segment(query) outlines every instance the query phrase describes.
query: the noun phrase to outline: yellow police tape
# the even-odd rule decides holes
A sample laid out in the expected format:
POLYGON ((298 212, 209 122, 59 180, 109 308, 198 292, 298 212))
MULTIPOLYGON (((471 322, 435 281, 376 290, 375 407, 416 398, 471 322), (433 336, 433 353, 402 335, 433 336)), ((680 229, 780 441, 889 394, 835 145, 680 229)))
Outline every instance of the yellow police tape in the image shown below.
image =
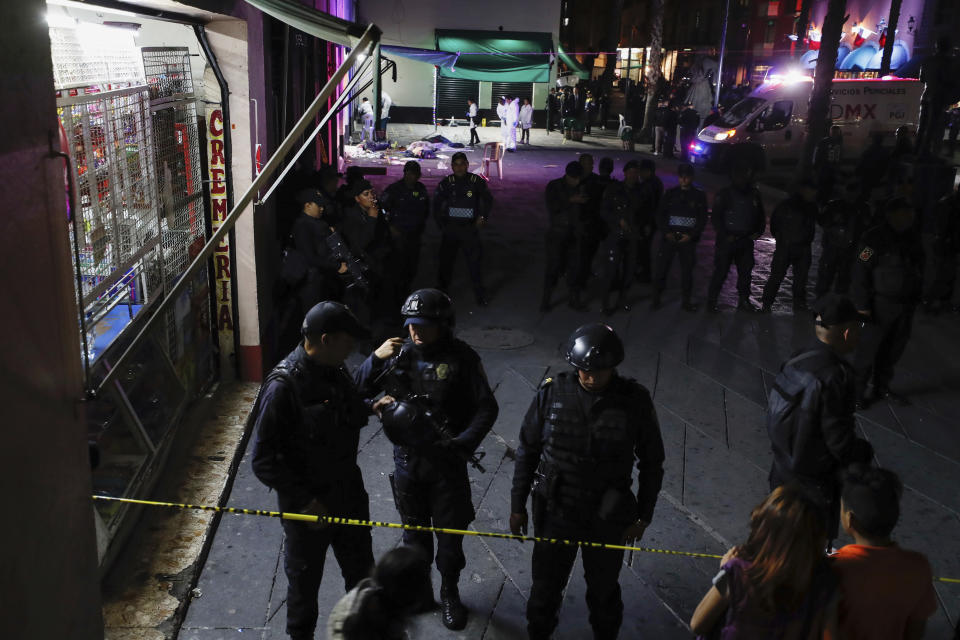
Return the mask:
MULTIPOLYGON (((176 503, 93 495, 94 500, 183 509, 188 509, 276 518, 313 523, 323 522, 333 524, 371 528, 375 527, 470 536, 516 540, 626 551, 634 551, 701 558, 721 559, 722 555, 683 551, 669 550, 594 542, 502 533, 403 524, 399 523, 377 521, 262 510, 176 503)), ((960 579, 935 577, 934 580, 949 583, 960 583, 960 579)))

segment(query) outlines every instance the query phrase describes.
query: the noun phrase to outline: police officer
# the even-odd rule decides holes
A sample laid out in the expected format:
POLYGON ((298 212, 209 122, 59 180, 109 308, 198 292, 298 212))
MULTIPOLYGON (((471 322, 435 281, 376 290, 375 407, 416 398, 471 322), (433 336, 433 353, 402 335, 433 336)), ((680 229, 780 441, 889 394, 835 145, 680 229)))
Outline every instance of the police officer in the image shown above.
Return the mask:
POLYGON ((760 194, 753 182, 753 170, 745 162, 734 165, 731 174, 731 185, 720 190, 715 196, 711 217, 716 236, 714 271, 708 289, 707 299, 708 309, 711 313, 719 313, 718 296, 732 264, 736 264, 737 274, 738 309, 753 312, 757 310, 750 301, 752 271, 754 266, 754 242, 764 231, 766 224, 765 214, 760 194))
POLYGON ((952 297, 956 274, 958 245, 960 238, 960 189, 940 199, 934 207, 931 232, 922 234, 929 267, 929 280, 925 283, 924 300, 923 304, 927 312, 938 313, 947 309, 952 297))
POLYGON ((457 253, 463 251, 472 283, 477 304, 482 307, 488 305, 482 277, 482 248, 479 231, 487 222, 493 202, 493 198, 484 179, 468 171, 469 162, 464 152, 456 152, 451 159, 452 174, 443 179, 438 185, 434 200, 434 215, 442 234, 439 252, 438 288, 445 292, 449 290, 457 253))
POLYGON ((607 188, 617 180, 613 178, 614 164, 612 158, 606 157, 601 158, 597 165, 598 173, 593 173, 593 158, 591 154, 580 154, 579 160, 584 169, 584 176, 582 183, 585 187, 589 200, 587 204, 581 210, 583 225, 583 235, 581 240, 580 263, 580 272, 585 284, 593 274, 593 263, 601 243, 607 232, 605 224, 602 218, 603 196, 607 188))
POLYGON ((762 294, 762 312, 766 313, 770 311, 788 267, 793 267, 793 284, 792 288, 794 312, 807 310, 806 293, 807 280, 812 259, 811 246, 814 239, 816 220, 819 212, 815 203, 816 189, 812 182, 804 181, 797 188, 793 194, 774 208, 770 221, 770 230, 776 242, 769 275, 762 294))
MULTIPOLYGON (((436 289, 419 289, 406 298, 401 311, 409 334, 409 339, 393 338, 383 343, 358 369, 355 378, 363 394, 370 399, 385 390, 404 390, 423 399, 426 404, 412 407, 403 399, 387 394, 372 404, 372 410, 380 416, 386 433, 397 443, 394 449, 395 472, 392 479, 396 504, 404 524, 465 529, 475 517, 465 459, 475 451, 492 427, 498 415, 498 404, 489 385, 479 355, 465 343, 453 337, 455 318, 452 302, 446 294, 436 289), (448 438, 436 435, 438 420, 444 423, 448 438), (433 418, 411 412, 427 408, 437 413, 433 418), (404 435, 406 430, 427 436, 404 435)), ((451 629, 464 629, 468 612, 460 600, 458 586, 459 575, 465 565, 461 535, 437 534, 436 564, 442 578, 440 594, 443 625, 451 629)), ((433 552, 433 535, 424 532, 404 531, 404 543, 424 548, 428 558, 433 552)))
POLYGON ((639 283, 651 283, 652 265, 651 246, 655 231, 656 216, 664 191, 663 181, 656 175, 656 166, 653 160, 647 158, 641 160, 639 166, 640 202, 634 211, 634 218, 633 222, 635 247, 633 256, 635 260, 634 275, 639 283))
POLYGON ((548 229, 545 237, 546 259, 546 268, 543 293, 540 307, 541 311, 549 311, 552 292, 562 274, 566 273, 569 296, 568 303, 571 308, 581 310, 586 307, 580 296, 586 279, 581 272, 581 245, 585 231, 583 223, 583 208, 589 203, 586 188, 581 182, 584 171, 581 162, 571 161, 566 167, 564 176, 549 182, 545 190, 545 197, 548 216, 548 229))
POLYGON ((639 182, 640 164, 632 159, 624 165, 624 181, 612 183, 604 193, 601 214, 607 233, 602 246, 605 265, 604 270, 605 291, 602 305, 604 314, 610 315, 618 308, 629 309, 625 299, 632 279, 630 271, 636 244, 635 213, 643 204, 643 193, 639 182))
POLYGON ((299 342, 302 319, 306 312, 321 300, 338 300, 344 292, 338 274, 346 272, 347 266, 330 251, 326 239, 333 232, 327 218, 327 212, 334 206, 332 201, 316 188, 306 188, 297 193, 297 199, 302 207, 302 212, 294 222, 281 260, 280 285, 274 290, 278 297, 277 315, 277 353, 286 354, 299 342))
POLYGON ((799 482, 819 493, 825 507, 829 539, 834 539, 838 533, 839 515, 840 471, 852 462, 869 463, 873 454, 870 444, 857 437, 854 414, 855 376, 853 369, 843 357, 856 350, 864 320, 850 299, 836 294, 829 294, 815 302, 816 322, 816 338, 807 346, 795 352, 782 366, 768 399, 767 428, 771 441, 774 458, 769 477, 771 490, 791 482, 799 482), (817 407, 816 411, 800 411, 798 407, 817 407))
POLYGON ((853 270, 852 298, 859 311, 870 320, 870 324, 857 350, 855 361, 857 372, 857 402, 864 407, 872 400, 887 399, 899 404, 909 404, 905 397, 891 391, 889 385, 894 373, 894 367, 902 355, 910 338, 914 314, 920 299, 924 259, 920 235, 913 229, 914 211, 907 199, 895 198, 886 204, 884 223, 867 231, 862 236, 853 270), (872 378, 873 392, 872 397, 867 397, 867 387, 872 378))
POLYGON ((421 168, 417 161, 410 160, 404 166, 402 179, 388 186, 384 191, 381 198, 381 205, 387 213, 394 244, 395 265, 399 272, 397 276, 399 288, 405 296, 409 291, 418 269, 422 235, 429 213, 429 195, 425 186, 420 182, 421 168))
MULTIPOLYGON (((369 520, 369 502, 357 460, 359 430, 367 423, 369 412, 342 362, 354 349, 356 340, 370 335, 348 308, 337 302, 328 301, 317 304, 305 316, 302 327, 303 341, 270 372, 262 386, 251 417, 256 432, 252 465, 256 477, 276 492, 280 511, 369 520)), ((287 595, 287 633, 295 640, 313 639, 318 615, 318 595, 327 549, 332 545, 348 591, 369 574, 374 562, 369 529, 282 520, 285 535, 284 566, 289 583, 287 595)))
POLYGON ((653 284, 654 290, 651 308, 658 309, 661 304, 661 296, 666 284, 666 280, 674 255, 679 255, 681 273, 682 309, 688 312, 695 312, 698 306, 691 301, 694 268, 696 257, 696 246, 707 221, 708 211, 706 193, 693 185, 694 169, 690 164, 680 164, 677 169, 678 179, 678 186, 666 191, 660 205, 658 216, 658 226, 662 231, 660 243, 656 257, 653 284))
POLYGON ((353 204, 343 209, 343 218, 338 228, 342 233, 352 255, 361 261, 369 286, 360 298, 349 295, 345 298, 348 303, 364 309, 361 318, 369 314, 370 321, 380 325, 396 323, 396 308, 402 298, 398 284, 400 274, 393 268, 394 244, 387 215, 380 205, 375 189, 369 181, 361 178, 353 182, 353 204))
MULTIPOLYGON (((527 533, 526 502, 533 486, 533 520, 535 536, 624 545, 640 539, 651 520, 663 477, 664 450, 656 414, 649 392, 635 381, 620 376, 615 368, 624 358, 623 345, 616 333, 603 323, 584 324, 569 337, 565 357, 575 370, 544 381, 526 414, 521 430, 512 488, 510 526, 514 535, 527 533), (632 493, 634 463, 639 471, 637 492, 632 493)), ((537 542, 534 547, 532 565, 533 582, 527 608, 528 632, 531 640, 548 639, 556 626, 563 591, 577 553, 577 547, 537 542)), ((616 639, 621 624, 623 607, 618 579, 623 552, 586 547, 582 547, 590 621, 596 639, 616 639)))
POLYGON ((832 289, 839 293, 845 294, 849 291, 852 265, 856 257, 858 241, 864 230, 872 226, 872 216, 870 206, 864 200, 861 187, 857 182, 851 181, 846 185, 843 197, 832 200, 825 205, 818 216, 818 221, 822 228, 821 241, 821 253, 818 265, 815 295, 820 298, 832 289))

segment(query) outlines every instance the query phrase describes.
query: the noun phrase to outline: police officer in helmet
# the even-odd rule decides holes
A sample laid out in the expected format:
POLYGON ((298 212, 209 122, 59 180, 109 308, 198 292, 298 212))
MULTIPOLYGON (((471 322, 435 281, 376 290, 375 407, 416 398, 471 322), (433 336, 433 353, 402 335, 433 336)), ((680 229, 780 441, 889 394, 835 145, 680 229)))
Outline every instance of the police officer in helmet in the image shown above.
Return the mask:
MULTIPOLYGON (((384 424, 385 432, 394 443, 395 472, 391 478, 395 501, 404 524, 465 529, 475 517, 472 502, 466 462, 490 430, 498 415, 498 405, 486 377, 480 358, 473 349, 453 336, 455 316, 452 302, 446 294, 436 289, 420 289, 409 296, 401 308, 409 338, 392 338, 384 342, 357 370, 355 378, 364 396, 371 399, 373 410, 384 424), (387 392, 380 400, 372 401, 380 392, 387 392)), ((436 564, 442 578, 440 594, 442 622, 449 629, 464 629, 467 619, 467 610, 460 600, 458 588, 459 574, 465 566, 461 535, 437 534, 436 564)), ((429 556, 433 554, 432 533, 406 530, 403 535, 405 544, 420 546, 429 556)), ((432 589, 425 606, 433 606, 432 589)))
MULTIPOLYGON (((369 411, 343 364, 358 340, 371 335, 345 305, 327 300, 314 306, 306 315, 302 327, 303 341, 267 375, 249 418, 256 431, 252 466, 255 474, 266 486, 276 490, 280 511, 369 520, 369 501, 356 460, 360 429, 367 424, 369 411)), ((287 595, 287 633, 295 640, 313 639, 318 615, 318 596, 327 550, 332 545, 341 570, 347 592, 368 575, 374 563, 369 529, 282 520, 285 535, 284 565, 289 584, 287 595)))
MULTIPOLYGON (((608 325, 598 323, 583 325, 569 337, 565 357, 575 370, 544 380, 522 423, 512 488, 510 526, 513 534, 526 534, 528 522, 526 502, 532 487, 535 536, 629 545, 640 538, 650 522, 662 482, 664 451, 656 413, 649 392, 635 381, 620 376, 615 369, 624 359, 623 343, 608 325), (633 493, 633 465, 638 469, 638 489, 633 493)), ((533 583, 527 607, 528 631, 531 640, 548 639, 556 626, 564 588, 577 554, 577 546, 535 543, 532 565, 533 583)), ((582 547, 590 620, 596 639, 616 639, 622 621, 623 606, 618 578, 623 551, 582 547)))

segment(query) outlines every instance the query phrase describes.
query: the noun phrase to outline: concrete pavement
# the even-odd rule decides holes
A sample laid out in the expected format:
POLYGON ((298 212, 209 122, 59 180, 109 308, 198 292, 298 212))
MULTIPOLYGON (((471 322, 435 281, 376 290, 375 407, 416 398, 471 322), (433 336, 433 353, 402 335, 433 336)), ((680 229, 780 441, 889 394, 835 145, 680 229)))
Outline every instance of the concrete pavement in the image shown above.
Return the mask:
MULTIPOLYGON (((653 521, 642 542, 646 547, 720 553, 745 539, 750 510, 765 496, 770 457, 764 422, 765 395, 781 361, 813 336, 810 318, 790 315, 789 278, 784 282, 773 316, 688 314, 680 310, 678 274, 672 273, 661 311, 649 312, 649 285, 634 285, 631 293, 632 311, 607 318, 599 313, 598 287, 590 289, 590 310, 577 313, 561 302, 547 315, 537 311, 543 274, 544 185, 582 150, 615 158, 617 177, 628 155, 612 137, 560 144, 560 137, 534 130, 533 145, 505 158, 505 178, 490 181, 496 204, 484 236, 489 308, 475 308, 462 261, 458 263, 453 292, 458 311, 458 331, 478 348, 500 404, 500 417, 485 442, 487 474, 470 470, 478 530, 506 531, 510 508, 509 493, 520 422, 542 377, 567 368, 556 348, 580 323, 607 320, 625 340, 628 355, 620 370, 646 386, 654 396, 667 453, 666 476, 653 521)), ((960 578, 960 442, 956 428, 960 407, 954 398, 960 385, 957 316, 918 317, 913 339, 894 380, 895 389, 910 394, 915 404, 902 408, 880 403, 857 417, 861 430, 876 448, 878 463, 899 472, 906 485, 902 518, 894 536, 904 546, 926 553, 937 575, 960 578)), ((282 567, 282 534, 279 522, 263 518, 224 516, 197 584, 201 596, 191 602, 178 637, 186 640, 253 639, 284 639, 286 579, 282 567)), ((530 586, 530 544, 472 538, 464 542, 469 564, 461 579, 461 594, 472 615, 466 632, 453 633, 442 627, 437 613, 419 615, 409 625, 409 638, 525 638, 524 609, 530 586)), ((621 637, 690 638, 686 623, 717 569, 717 561, 639 553, 621 575, 626 614, 621 637)), ((371 502, 372 519, 398 521, 386 475, 391 468, 391 447, 373 418, 364 435, 359 456, 371 502)), ((578 562, 566 591, 557 638, 589 638, 582 569, 578 562)), ((253 476, 247 451, 227 505, 273 510, 276 499, 253 476)), ((960 585, 936 584, 940 607, 929 625, 927 638, 946 638, 960 615, 960 585)), ((702 302, 712 264, 712 230, 708 227, 698 252, 694 297, 702 302)), ((319 598, 322 616, 344 592, 332 553, 319 598)), ((437 235, 432 226, 426 239, 417 286, 435 284, 437 235)), ((761 240, 753 296, 758 298, 773 247, 770 238, 761 240)), ((372 533, 376 556, 399 543, 398 532, 380 529, 372 533)), ((425 160, 424 181, 431 190, 447 170, 425 160)), ((388 175, 371 178, 379 189, 399 177, 400 167, 389 166, 388 175)), ((696 180, 712 192, 724 182, 720 177, 702 175, 696 180)), ((675 162, 664 162, 658 173, 669 188, 675 162)), ((732 273, 720 301, 736 303, 732 273)), ((768 212, 784 194, 764 189, 768 212)), ((404 133, 403 125, 390 125, 394 135, 404 133)), ((480 138, 491 140, 497 132, 485 130, 480 138)), ((470 153, 472 171, 481 152, 470 153)))

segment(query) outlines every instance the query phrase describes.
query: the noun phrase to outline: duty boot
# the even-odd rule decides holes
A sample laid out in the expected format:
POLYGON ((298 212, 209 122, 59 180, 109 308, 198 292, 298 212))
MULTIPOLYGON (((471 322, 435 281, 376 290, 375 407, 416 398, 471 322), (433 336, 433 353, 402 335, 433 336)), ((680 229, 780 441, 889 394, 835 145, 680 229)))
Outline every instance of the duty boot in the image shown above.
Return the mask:
POLYGON ((692 302, 688 299, 682 302, 681 306, 682 310, 686 312, 693 313, 697 312, 699 307, 696 303, 692 302))
POLYGON ((467 621, 468 611, 462 603, 460 599, 458 587, 454 579, 444 578, 440 592, 441 616, 444 626, 452 630, 461 630, 465 628, 467 621))
POLYGON ((760 313, 763 314, 770 314, 772 311, 772 304, 768 302, 763 302, 763 303, 760 309, 760 313))
POLYGON ((708 300, 706 307, 708 313, 713 314, 718 314, 721 310, 717 301, 713 300, 708 300))
POLYGON ((737 311, 744 311, 750 313, 758 313, 760 310, 747 298, 745 298, 740 300, 737 306, 737 311))

